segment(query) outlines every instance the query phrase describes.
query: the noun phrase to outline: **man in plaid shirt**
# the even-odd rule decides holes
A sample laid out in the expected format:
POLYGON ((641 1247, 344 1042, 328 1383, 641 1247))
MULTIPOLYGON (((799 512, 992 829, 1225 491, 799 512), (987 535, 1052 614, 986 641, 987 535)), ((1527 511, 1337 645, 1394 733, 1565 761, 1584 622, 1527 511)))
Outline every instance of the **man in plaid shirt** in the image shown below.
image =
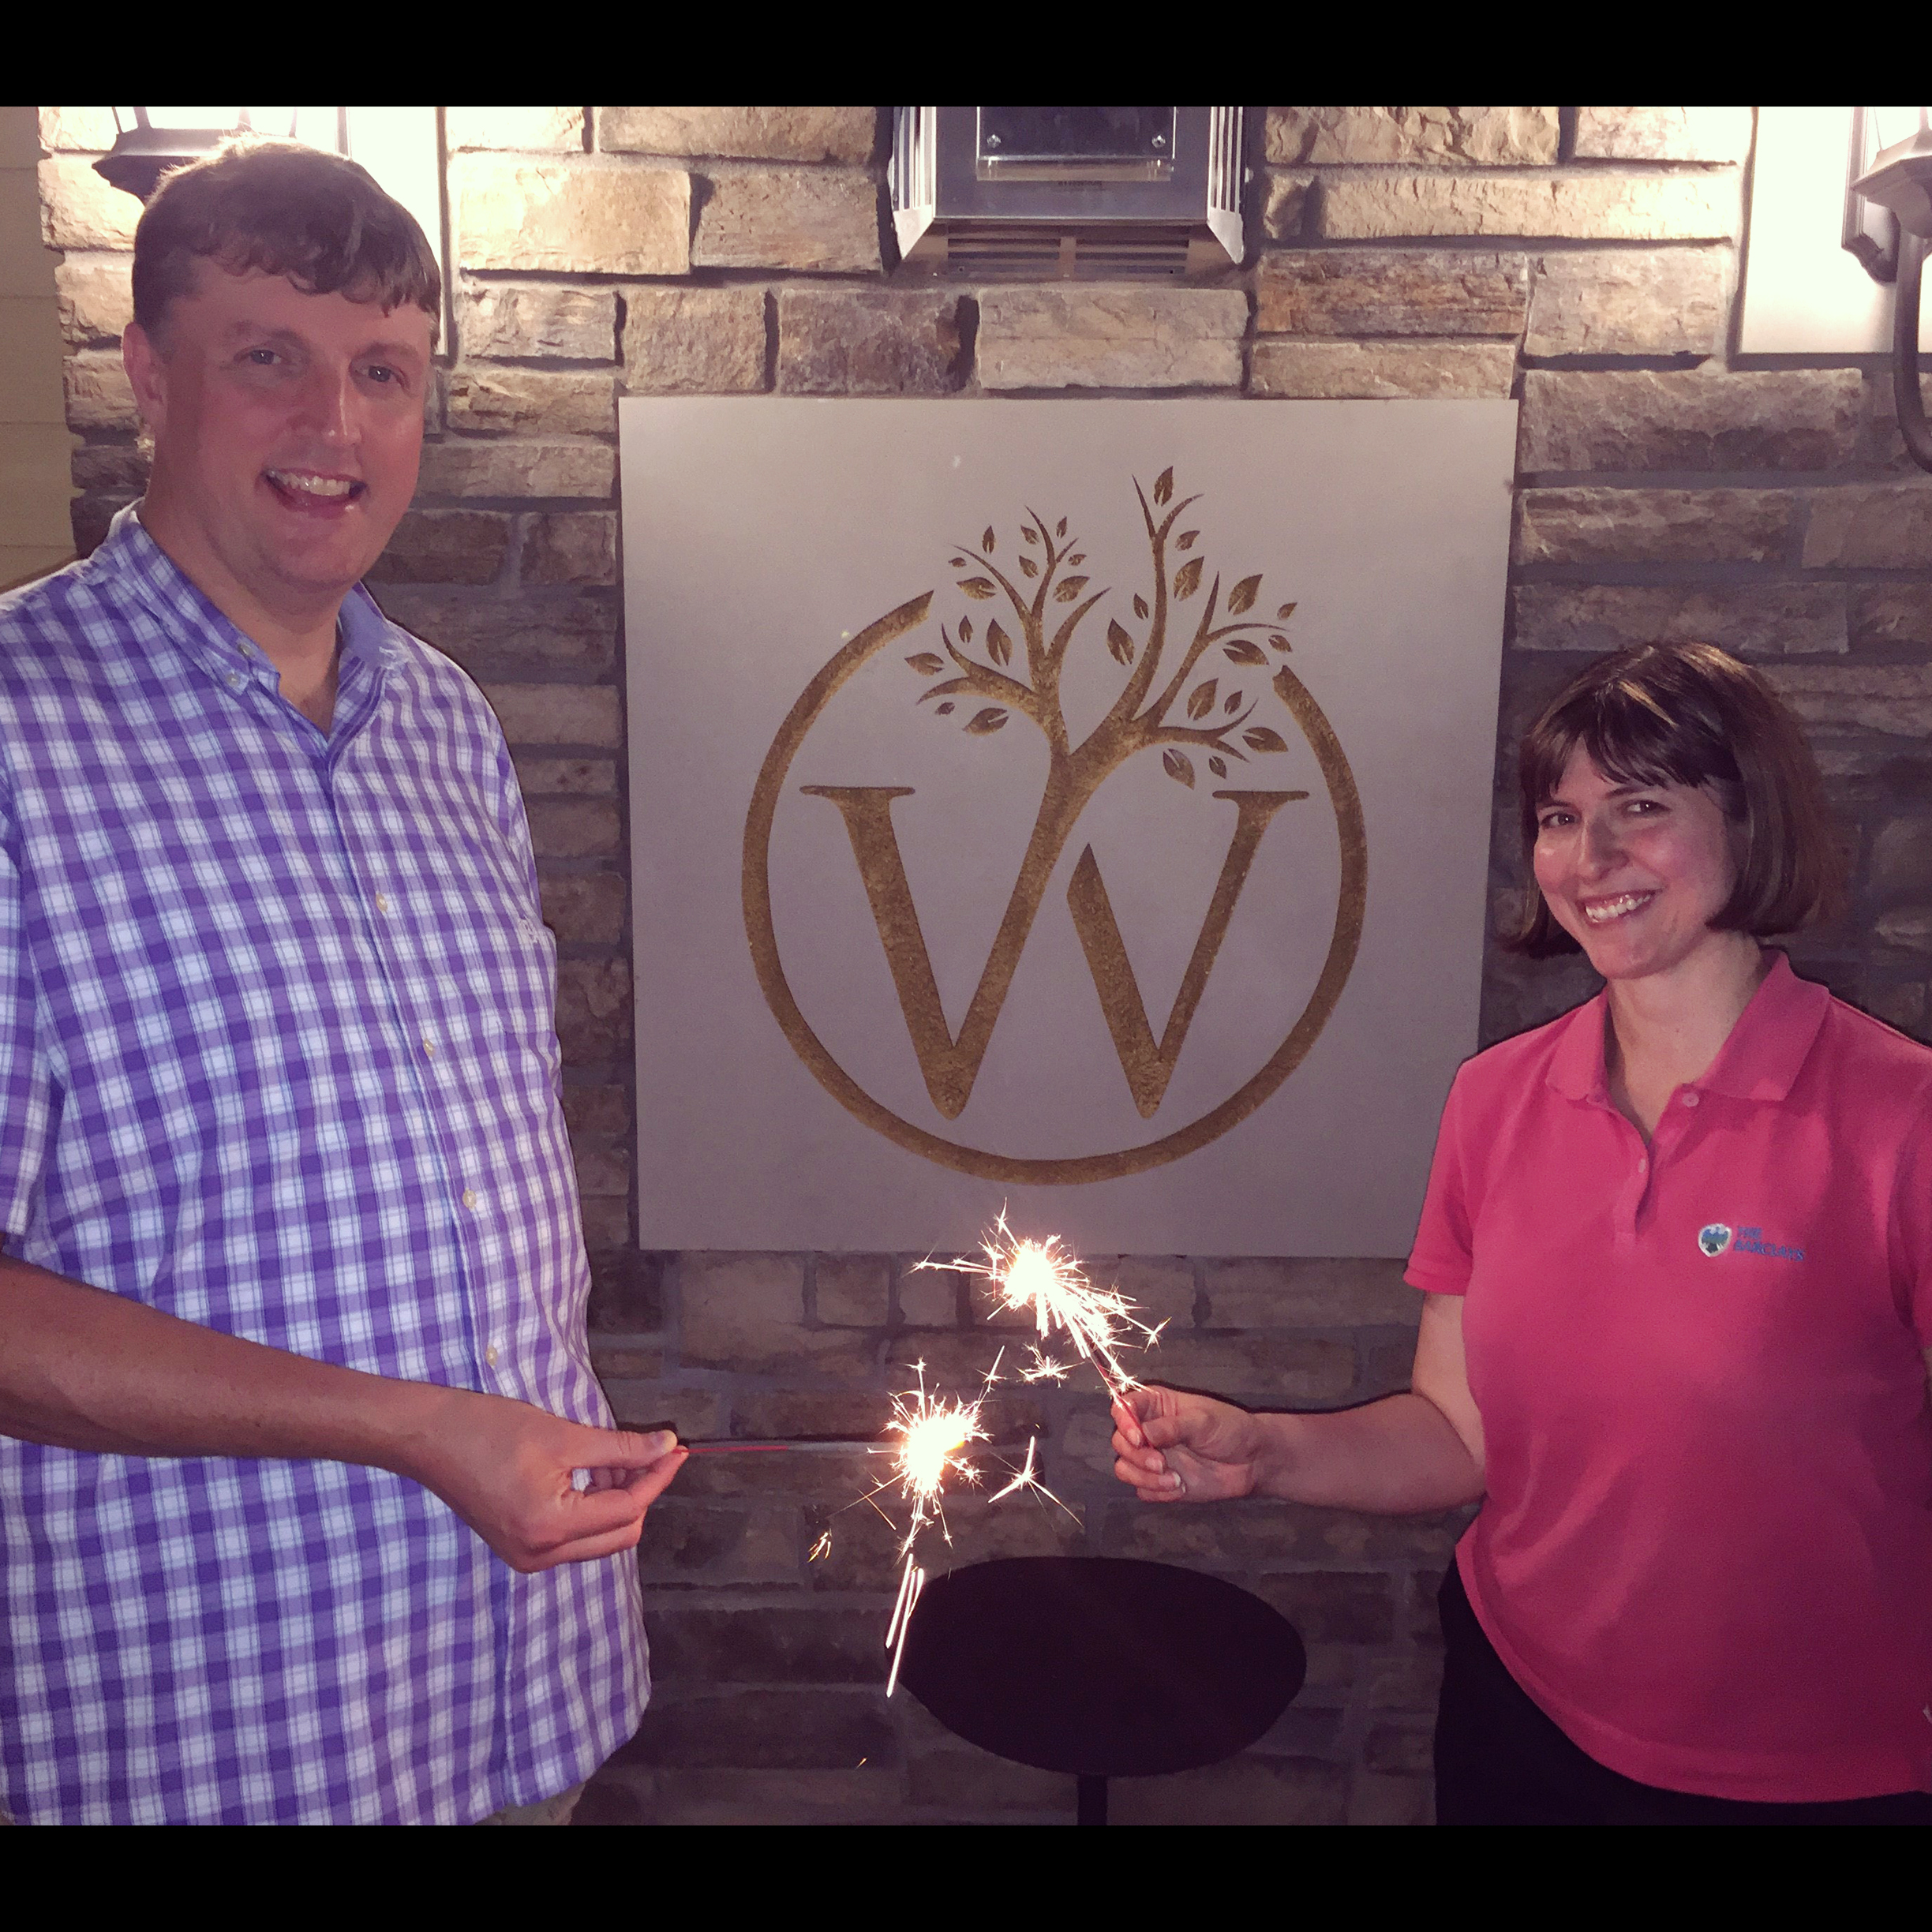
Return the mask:
POLYGON ((635 1730, 648 1689, 635 1548, 646 1511, 683 1461, 672 1437, 616 1432, 588 1365, 586 1268, 559 1086, 553 943, 542 926, 526 818, 500 731, 466 676, 384 618, 359 583, 414 494, 440 292, 435 261, 414 222, 351 163, 281 144, 235 148, 169 177, 140 223, 125 363, 155 446, 151 485, 91 558, 0 602, 0 1810, 23 1822, 470 1821, 564 1813, 564 1798, 635 1730))

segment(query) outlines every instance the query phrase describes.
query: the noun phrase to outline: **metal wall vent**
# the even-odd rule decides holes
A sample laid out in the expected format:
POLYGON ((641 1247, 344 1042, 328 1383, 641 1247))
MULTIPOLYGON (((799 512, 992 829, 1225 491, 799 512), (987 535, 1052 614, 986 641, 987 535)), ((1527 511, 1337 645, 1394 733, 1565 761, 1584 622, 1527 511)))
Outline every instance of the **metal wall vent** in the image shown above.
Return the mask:
POLYGON ((900 255, 910 272, 980 279, 1178 279, 1222 269, 1242 260, 1242 110, 1238 107, 897 107, 889 178, 900 255))

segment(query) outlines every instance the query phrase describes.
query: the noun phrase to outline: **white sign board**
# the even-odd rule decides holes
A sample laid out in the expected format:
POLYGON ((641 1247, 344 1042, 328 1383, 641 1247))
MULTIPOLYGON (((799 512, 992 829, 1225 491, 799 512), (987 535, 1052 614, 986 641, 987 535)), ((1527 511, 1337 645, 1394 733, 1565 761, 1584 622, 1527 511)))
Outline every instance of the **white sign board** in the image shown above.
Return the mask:
POLYGON ((630 399, 621 404, 642 1241, 650 1247, 900 1251, 967 1245, 1004 1204, 1020 1232, 1058 1233, 1087 1252, 1372 1255, 1406 1252, 1447 1082, 1475 1043, 1516 414, 1507 402, 922 401, 630 399))

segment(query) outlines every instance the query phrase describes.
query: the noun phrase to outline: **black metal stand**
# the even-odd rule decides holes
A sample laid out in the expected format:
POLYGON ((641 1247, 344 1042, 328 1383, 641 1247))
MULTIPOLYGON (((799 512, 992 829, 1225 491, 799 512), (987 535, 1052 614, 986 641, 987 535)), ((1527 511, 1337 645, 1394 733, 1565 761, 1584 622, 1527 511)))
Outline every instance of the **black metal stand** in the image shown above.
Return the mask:
POLYGON ((1227 1581, 1163 1564, 1104 1558, 1020 1558, 973 1565, 933 1581, 922 1595, 906 1638, 900 1680, 955 1735, 1007 1758, 1076 1777, 1078 1823, 1106 1824, 1110 1777, 1163 1775, 1216 1762, 1251 1745, 1273 1724, 1302 1685, 1306 1658, 1297 1633, 1275 1610, 1227 1581))

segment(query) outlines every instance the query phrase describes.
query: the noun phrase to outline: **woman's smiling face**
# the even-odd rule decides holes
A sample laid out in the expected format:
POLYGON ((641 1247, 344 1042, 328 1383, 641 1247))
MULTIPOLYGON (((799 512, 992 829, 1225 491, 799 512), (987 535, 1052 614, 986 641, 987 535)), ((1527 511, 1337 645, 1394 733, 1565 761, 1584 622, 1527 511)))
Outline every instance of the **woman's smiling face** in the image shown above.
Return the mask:
POLYGON ((1573 752, 1554 795, 1538 807, 1533 874, 1555 919, 1582 946, 1596 969, 1606 980, 1638 979, 1679 965, 1707 944, 1733 942, 1735 935, 1714 934, 1709 923, 1729 900, 1738 874, 1731 826, 1716 796, 1708 789, 1672 784, 1635 784, 1606 777, 1581 747, 1573 752))

